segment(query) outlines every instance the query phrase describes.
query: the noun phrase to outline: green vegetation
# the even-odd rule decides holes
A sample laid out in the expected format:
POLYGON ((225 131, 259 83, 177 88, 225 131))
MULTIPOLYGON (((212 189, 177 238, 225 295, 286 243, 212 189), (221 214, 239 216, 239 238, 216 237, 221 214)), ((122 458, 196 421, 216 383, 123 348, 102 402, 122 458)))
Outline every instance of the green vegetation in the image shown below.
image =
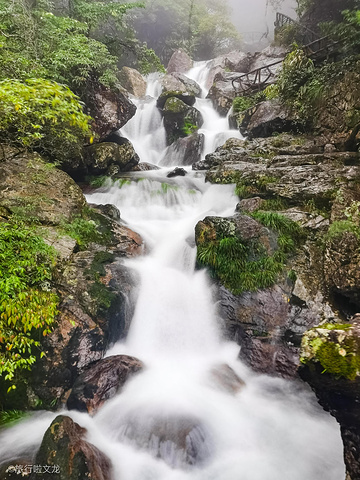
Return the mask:
POLYGON ((265 100, 266 100, 266 94, 263 92, 259 92, 251 96, 243 96, 235 97, 233 101, 233 109, 234 113, 241 113, 247 110, 261 102, 265 100))
POLYGON ((324 241, 327 242, 340 237, 345 233, 352 233, 356 236, 359 241, 360 239, 360 227, 350 220, 339 220, 341 221, 336 221, 331 224, 328 231, 324 237, 324 241))
POLYGON ((111 240, 111 229, 107 219, 96 211, 90 208, 84 208, 82 214, 74 216, 74 217, 70 223, 65 223, 61 226, 64 233, 75 239, 80 250, 86 250, 90 243, 97 243, 101 245, 107 245, 111 240))
POLYGON ((55 158, 59 161, 67 157, 73 158, 80 155, 85 137, 90 136, 89 117, 83 113, 82 106, 77 98, 68 88, 44 79, 31 79, 24 82, 16 80, 4 80, 0 82, 0 141, 16 146, 39 151, 50 159, 55 158))
POLYGON ((0 428, 10 426, 12 426, 19 421, 23 419, 28 415, 26 412, 19 410, 5 410, 0 412, 0 428))
POLYGON ((343 377, 353 381, 360 374, 360 348, 357 337, 351 335, 352 324, 322 324, 306 332, 302 340, 302 349, 300 361, 304 364, 308 364, 310 361, 319 362, 323 369, 323 373, 333 374, 337 379, 343 377))
POLYGON ((277 182, 277 178, 272 176, 264 175, 258 176, 260 177, 245 178, 240 175, 236 175, 236 177, 230 183, 236 183, 235 192, 240 198, 247 198, 260 193, 266 192, 266 188, 269 184, 277 182))
POLYGON ((0 375, 5 380, 9 381, 10 388, 15 388, 14 379, 17 370, 30 369, 38 357, 44 354, 41 348, 41 338, 49 334, 54 323, 57 310, 58 297, 51 290, 52 274, 56 256, 54 249, 47 245, 27 227, 18 224, 0 223, 0 375))
POLYGON ((237 296, 245 291, 252 291, 270 287, 275 283, 278 276, 284 269, 287 258, 295 249, 303 237, 302 230, 296 223, 277 213, 271 212, 257 211, 250 215, 255 219, 278 234, 278 249, 270 255, 258 240, 246 241, 238 237, 235 231, 217 229, 215 240, 205 241, 203 237, 198 239, 197 259, 200 266, 209 267, 212 275, 220 280, 222 284, 237 296))
POLYGON ((182 129, 182 133, 186 136, 191 135, 197 131, 199 127, 188 120, 185 119, 184 125, 183 125, 182 129))

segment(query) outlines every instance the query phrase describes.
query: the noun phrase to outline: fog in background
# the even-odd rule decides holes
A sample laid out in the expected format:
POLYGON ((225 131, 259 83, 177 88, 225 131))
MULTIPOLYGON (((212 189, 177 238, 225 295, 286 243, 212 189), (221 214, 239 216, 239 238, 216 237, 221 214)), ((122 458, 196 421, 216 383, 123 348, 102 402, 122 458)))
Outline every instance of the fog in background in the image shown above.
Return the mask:
MULTIPOLYGON (((250 33, 266 34, 268 31, 268 39, 273 40, 274 24, 276 12, 270 4, 270 0, 242 0, 227 0, 232 9, 232 14, 231 19, 233 23, 243 35, 244 41, 247 42, 250 33)), ((296 0, 284 0, 278 10, 296 20, 296 15, 295 11, 296 5, 296 0)))

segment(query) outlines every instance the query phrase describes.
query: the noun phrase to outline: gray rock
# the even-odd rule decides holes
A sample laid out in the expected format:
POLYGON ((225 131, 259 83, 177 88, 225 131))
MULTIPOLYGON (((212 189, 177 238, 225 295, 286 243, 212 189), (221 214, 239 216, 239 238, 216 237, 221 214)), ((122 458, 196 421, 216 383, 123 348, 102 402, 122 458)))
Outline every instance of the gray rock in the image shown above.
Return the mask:
POLYGON ((275 100, 269 100, 258 104, 255 108, 246 113, 240 125, 240 131, 243 135, 247 135, 251 138, 260 137, 268 137, 276 133, 282 132, 297 131, 299 128, 299 124, 290 110, 285 106, 275 100))
POLYGON ((171 144, 168 148, 165 156, 162 162, 163 165, 172 165, 176 164, 181 165, 191 165, 196 162, 200 160, 204 144, 204 134, 193 133, 193 134, 177 140, 171 144))
POLYGON ((192 60, 184 50, 180 49, 177 49, 173 54, 169 61, 167 68, 167 73, 169 74, 174 72, 185 73, 192 68, 193 64, 192 60))
POLYGON ((130 93, 136 97, 140 98, 146 96, 146 91, 147 85, 145 80, 141 74, 136 70, 132 68, 126 67, 125 66, 119 71, 118 77, 123 87, 130 93))

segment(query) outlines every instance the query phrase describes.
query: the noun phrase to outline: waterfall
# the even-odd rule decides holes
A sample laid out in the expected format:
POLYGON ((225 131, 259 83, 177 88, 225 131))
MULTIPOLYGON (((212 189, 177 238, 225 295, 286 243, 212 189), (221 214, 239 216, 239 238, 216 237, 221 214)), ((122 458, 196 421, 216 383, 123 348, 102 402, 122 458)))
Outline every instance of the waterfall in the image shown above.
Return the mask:
MULTIPOLYGON (((114 467, 114 480, 324 480, 342 480, 344 476, 341 440, 338 423, 319 407, 312 393, 297 382, 255 374, 238 360, 239 346, 225 339, 213 295, 212 287, 206 272, 195 270, 194 225, 207 215, 228 216, 233 214, 237 199, 232 185, 212 185, 205 183, 203 174, 188 170, 187 176, 167 179, 167 167, 157 170, 133 173, 131 182, 104 187, 87 196, 91 203, 112 203, 119 207, 123 221, 144 238, 148 253, 141 258, 126 260, 126 265, 137 271, 140 279, 137 304, 127 339, 114 345, 106 355, 123 354, 135 355, 145 363, 146 369, 128 382, 122 392, 107 402, 93 418, 76 412, 67 413, 88 430, 88 439, 110 457, 114 467)), ((122 130, 122 134, 131 140, 142 161, 159 164, 166 150, 164 128, 153 97, 138 101, 138 113, 122 130)), ((1 435, 0 457, 5 459, 10 445, 30 449, 37 445, 45 423, 41 418, 27 421, 1 435), (29 433, 32 428, 38 428, 36 439, 29 433)), ((203 97, 194 105, 204 114, 205 153, 235 134, 228 129, 226 119, 221 119, 203 97)), ((189 77, 204 81, 207 65, 203 62, 189 72, 189 77)), ((159 94, 158 79, 150 77, 148 93, 155 96, 159 94)))

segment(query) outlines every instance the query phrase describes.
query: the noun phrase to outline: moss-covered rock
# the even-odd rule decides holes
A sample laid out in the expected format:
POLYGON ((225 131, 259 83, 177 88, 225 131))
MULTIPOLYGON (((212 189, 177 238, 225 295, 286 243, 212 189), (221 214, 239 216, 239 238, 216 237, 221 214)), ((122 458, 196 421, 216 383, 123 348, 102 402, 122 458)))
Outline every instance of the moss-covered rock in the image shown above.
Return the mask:
POLYGON ((188 105, 178 98, 176 97, 169 97, 166 102, 162 111, 164 119, 164 126, 166 130, 167 139, 167 143, 170 144, 177 140, 178 138, 186 136, 193 133, 203 124, 203 119, 200 112, 195 108, 188 105))
POLYGON ((344 457, 348 478, 355 479, 360 478, 360 413, 359 409, 360 397, 360 317, 357 313, 347 324, 324 323, 306 332, 302 342, 302 354, 301 358, 302 364, 299 370, 300 376, 309 383, 315 392, 321 405, 333 415, 339 423, 344 446, 344 457))
POLYGON ((325 323, 306 332, 303 337, 301 347, 301 355, 300 359, 303 364, 307 364, 311 362, 318 362, 323 369, 323 373, 331 374, 338 378, 343 377, 349 380, 355 380, 360 374, 360 347, 359 326, 350 324, 333 324, 325 323))
MULTIPOLYGON (((185 88, 181 90, 165 90, 159 97, 157 101, 157 107, 161 109, 163 109, 168 99, 172 98, 176 98, 180 100, 184 103, 189 106, 193 106, 194 105, 196 100, 195 95, 194 93, 186 91, 185 88)), ((172 107, 175 108, 175 106, 172 107)))
POLYGON ((14 215, 22 221, 57 226, 63 222, 68 221, 75 215, 80 214, 87 202, 81 190, 71 177, 51 164, 46 163, 37 153, 21 153, 7 148, 4 158, 0 163, 0 206, 5 216, 14 215))
POLYGON ((129 141, 120 145, 116 143, 104 142, 89 146, 85 149, 84 162, 85 167, 84 174, 95 175, 115 175, 120 172, 125 172, 130 170, 139 163, 139 158, 134 149, 132 144, 129 141))
POLYGON ((106 455, 98 450, 95 446, 87 442, 85 438, 87 430, 81 427, 68 416, 58 415, 45 433, 43 440, 35 460, 35 464, 39 466, 45 465, 49 467, 47 471, 44 471, 44 467, 40 467, 40 471, 31 473, 31 480, 49 480, 55 477, 61 480, 75 480, 89 478, 96 480, 110 480, 112 477, 112 466, 110 461, 106 455))

